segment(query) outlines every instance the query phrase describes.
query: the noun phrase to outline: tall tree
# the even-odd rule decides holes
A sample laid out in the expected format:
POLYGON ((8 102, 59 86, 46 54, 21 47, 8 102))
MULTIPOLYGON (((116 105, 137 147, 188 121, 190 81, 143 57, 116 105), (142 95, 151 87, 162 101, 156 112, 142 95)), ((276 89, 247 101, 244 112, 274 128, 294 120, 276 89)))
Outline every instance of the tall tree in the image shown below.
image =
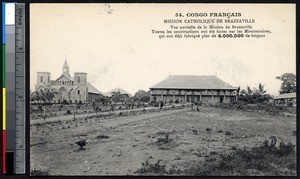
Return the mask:
POLYGON ((134 101, 141 102, 149 102, 150 100, 150 92, 146 92, 145 90, 139 90, 134 94, 133 99, 134 101))
POLYGON ((46 103, 51 103, 51 102, 55 97, 58 93, 55 89, 51 89, 51 90, 47 88, 44 90, 44 94, 46 99, 46 103))
POLYGON ((112 92, 111 99, 111 101, 116 103, 120 102, 124 102, 125 98, 123 94, 122 95, 120 91, 115 91, 117 92, 112 92))
POLYGON ((275 78, 278 79, 282 81, 280 90, 279 91, 280 94, 295 92, 296 92, 296 75, 292 73, 285 73, 282 75, 275 78))
POLYGON ((107 105, 109 102, 110 101, 109 97, 105 96, 101 94, 99 96, 95 101, 100 104, 102 104, 106 106, 107 106, 107 105))

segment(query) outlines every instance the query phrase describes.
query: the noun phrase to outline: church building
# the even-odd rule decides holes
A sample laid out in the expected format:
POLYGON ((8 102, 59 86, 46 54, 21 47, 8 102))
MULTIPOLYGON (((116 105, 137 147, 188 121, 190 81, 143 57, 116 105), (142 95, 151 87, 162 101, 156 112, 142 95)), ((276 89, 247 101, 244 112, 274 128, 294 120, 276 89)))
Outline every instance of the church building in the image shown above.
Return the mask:
POLYGON ((36 91, 46 88, 50 89, 54 89, 57 93, 55 97, 53 102, 61 102, 66 101, 72 103, 83 102, 83 103, 92 101, 99 97, 99 96, 103 94, 88 82, 87 81, 87 73, 80 72, 76 72, 74 73, 74 77, 71 76, 69 72, 69 67, 67 61, 65 60, 63 67, 61 76, 59 77, 55 80, 51 80, 51 73, 47 72, 37 72, 37 82, 35 88, 36 91))
POLYGON ((235 102, 237 99, 237 88, 232 86, 225 82, 215 76, 204 76, 182 75, 174 75, 176 76, 171 76, 150 88, 151 101, 156 101, 182 103, 186 103, 199 101, 211 103, 226 103, 235 102))

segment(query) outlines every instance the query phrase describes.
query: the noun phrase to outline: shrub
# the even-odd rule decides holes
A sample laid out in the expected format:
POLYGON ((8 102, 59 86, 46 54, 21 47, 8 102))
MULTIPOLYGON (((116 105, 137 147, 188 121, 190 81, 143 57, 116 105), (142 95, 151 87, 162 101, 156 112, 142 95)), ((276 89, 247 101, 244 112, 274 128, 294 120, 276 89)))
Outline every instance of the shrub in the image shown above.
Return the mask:
POLYGON ((100 139, 106 139, 110 137, 106 135, 105 135, 99 135, 95 138, 100 139))
POLYGON ((159 102, 157 101, 152 101, 148 104, 151 106, 155 107, 159 107, 159 102))
POLYGON ((40 105, 39 104, 38 109, 39 111, 43 111, 43 107, 40 105))
POLYGON ((146 161, 142 163, 142 167, 133 173, 144 174, 157 174, 161 175, 166 174, 168 173, 166 169, 166 166, 162 164, 161 165, 161 160, 159 160, 155 163, 153 164, 149 163, 146 159, 146 161))
POLYGON ((72 114, 70 110, 67 110, 66 114, 68 114, 66 115, 72 114))
POLYGON ((65 98, 62 102, 64 104, 68 104, 68 102, 65 98))
POLYGON ((207 133, 208 132, 211 132, 213 130, 210 128, 206 128, 207 133))
POLYGON ((156 143, 157 145, 161 145, 169 143, 173 141, 173 139, 169 137, 169 134, 166 134, 164 138, 158 138, 157 142, 156 143))

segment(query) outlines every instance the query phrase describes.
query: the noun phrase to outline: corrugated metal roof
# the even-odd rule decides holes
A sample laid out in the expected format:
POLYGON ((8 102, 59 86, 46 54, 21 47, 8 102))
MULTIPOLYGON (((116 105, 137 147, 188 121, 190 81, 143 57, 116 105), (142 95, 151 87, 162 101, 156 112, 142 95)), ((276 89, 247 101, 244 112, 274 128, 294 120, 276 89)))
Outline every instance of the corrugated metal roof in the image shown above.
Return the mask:
POLYGON ((97 94, 101 94, 105 96, 105 94, 104 93, 100 91, 88 82, 87 81, 88 92, 91 93, 97 94))
POLYGON ((175 76, 170 76, 166 79, 157 84, 150 88, 151 89, 222 89, 227 90, 225 89, 231 90, 238 89, 234 87, 223 81, 215 76, 205 76, 185 75, 173 75, 175 76))
POLYGON ((292 98, 296 98, 296 92, 292 93, 287 93, 281 94, 277 96, 274 97, 274 99, 285 99, 292 98))

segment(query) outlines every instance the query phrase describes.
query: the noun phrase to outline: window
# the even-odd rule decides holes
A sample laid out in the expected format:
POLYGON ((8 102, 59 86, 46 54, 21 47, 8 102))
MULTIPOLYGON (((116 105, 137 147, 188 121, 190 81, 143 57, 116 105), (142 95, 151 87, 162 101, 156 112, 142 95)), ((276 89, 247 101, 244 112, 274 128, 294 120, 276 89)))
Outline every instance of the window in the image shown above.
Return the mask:
POLYGON ((77 93, 80 94, 80 90, 78 90, 77 93))
POLYGON ((40 77, 40 82, 43 82, 43 76, 40 77))
POLYGON ((78 77, 78 83, 80 83, 80 77, 78 77))

